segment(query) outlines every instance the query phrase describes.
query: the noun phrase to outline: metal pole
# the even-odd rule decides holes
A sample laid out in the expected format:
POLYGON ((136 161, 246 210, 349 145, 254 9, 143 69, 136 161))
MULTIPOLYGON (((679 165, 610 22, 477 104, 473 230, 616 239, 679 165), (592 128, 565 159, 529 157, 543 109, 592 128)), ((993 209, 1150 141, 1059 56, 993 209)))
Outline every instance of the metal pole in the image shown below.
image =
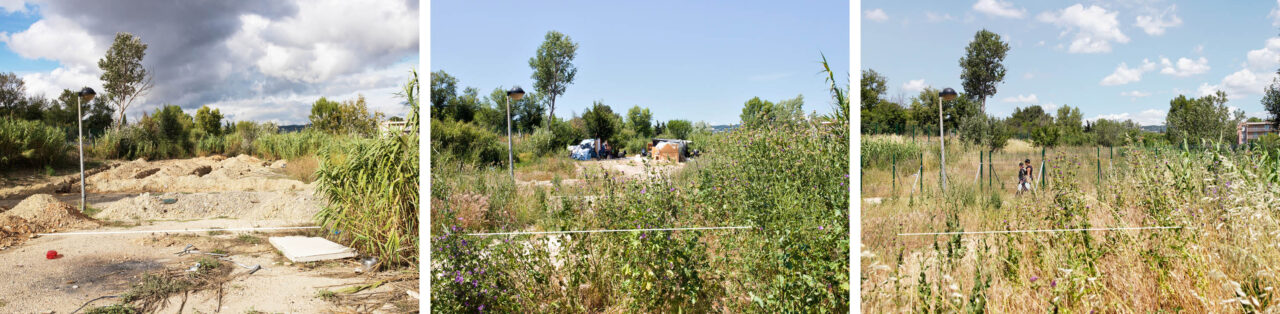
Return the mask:
POLYGON ((918 174, 919 180, 920 190, 923 194, 924 190, 923 173, 923 154, 921 151, 919 159, 920 163, 918 174))
POLYGON ((988 172, 988 189, 992 188, 993 179, 995 175, 994 172, 994 167, 993 156, 994 150, 988 151, 988 162, 987 166, 988 172))
POLYGON ((510 98, 509 94, 506 99, 507 129, 508 144, 509 160, 509 173, 514 182, 516 180, 514 176, 514 167, 512 146, 511 131, 510 98))
POLYGON ((979 151, 979 163, 978 180, 978 184, 981 190, 981 180, 983 176, 983 164, 984 166, 983 160, 983 156, 984 152, 979 151))
POLYGON ((81 195, 80 209, 83 214, 86 208, 86 201, 84 167, 83 133, 82 121, 83 119, 82 108, 83 97, 77 94, 77 116, 79 156, 81 195))
POLYGON ((1046 148, 1042 147, 1042 152, 1040 172, 1039 177, 1040 175, 1040 188, 1043 189, 1045 185, 1045 164, 1046 148))
POLYGON ((942 100, 940 95, 938 99, 939 109, 939 120, 940 142, 940 164, 940 175, 941 179, 940 184, 942 191, 945 192, 946 183, 945 164, 945 137, 943 121, 942 100))

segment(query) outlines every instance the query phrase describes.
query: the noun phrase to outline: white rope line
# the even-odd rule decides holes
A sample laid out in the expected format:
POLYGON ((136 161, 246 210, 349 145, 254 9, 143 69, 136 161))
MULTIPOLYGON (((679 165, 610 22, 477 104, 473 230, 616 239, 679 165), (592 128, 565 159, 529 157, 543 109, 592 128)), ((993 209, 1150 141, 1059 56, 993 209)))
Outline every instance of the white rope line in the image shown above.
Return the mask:
POLYGON ((997 234, 1014 233, 1059 232, 1082 231, 1106 231, 1129 230, 1142 230, 1165 229, 1181 229, 1181 226, 1162 226, 1160 227, 1126 227, 1104 228, 1061 229, 1017 230, 985 231, 957 232, 918 233, 901 233, 897 236, 941 235, 972 234, 997 234))
POLYGON ((591 233, 618 232, 656 231, 673 231, 696 230, 710 230, 733 229, 748 229, 753 227, 747 226, 732 226, 728 227, 700 227, 678 228, 662 228, 640 229, 617 229, 595 230, 558 231, 528 232, 510 232, 488 233, 478 233, 466 234, 470 236, 484 236, 507 235, 526 235, 549 234, 591 233))
POLYGON ((55 233, 39 233, 36 235, 45 236, 72 235, 94 235, 117 234, 150 233, 175 233, 194 232, 217 231, 250 231, 273 230, 286 230, 309 229, 319 229, 319 226, 308 226, 306 227, 256 227, 234 228, 218 228, 196 229, 181 229, 159 230, 138 230, 116 231, 75 232, 55 233))

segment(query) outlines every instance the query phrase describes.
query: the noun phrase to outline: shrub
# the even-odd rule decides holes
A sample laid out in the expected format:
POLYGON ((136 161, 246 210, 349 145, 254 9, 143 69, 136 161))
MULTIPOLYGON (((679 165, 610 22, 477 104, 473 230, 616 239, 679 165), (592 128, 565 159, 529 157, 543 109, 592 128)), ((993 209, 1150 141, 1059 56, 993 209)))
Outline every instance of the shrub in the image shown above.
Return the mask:
POLYGON ((861 143, 861 167, 865 169, 874 165, 884 167, 889 166, 895 159, 900 161, 918 158, 923 149, 920 146, 911 142, 898 141, 887 137, 873 137, 863 136, 861 143))
POLYGON ((559 146, 555 144, 555 138, 553 133, 551 130, 544 128, 537 128, 528 139, 536 155, 545 155, 557 152, 565 146, 559 146))
POLYGON ((431 129, 431 141, 433 156, 444 154, 463 162, 485 164, 503 164, 506 160, 506 149, 505 144, 498 135, 483 129, 471 122, 463 122, 434 120, 431 129))
POLYGON ((66 135, 63 131, 55 127, 46 125, 40 122, 12 119, 7 118, 0 121, 0 167, 19 163, 34 165, 61 161, 65 156, 69 147, 65 139, 66 135))

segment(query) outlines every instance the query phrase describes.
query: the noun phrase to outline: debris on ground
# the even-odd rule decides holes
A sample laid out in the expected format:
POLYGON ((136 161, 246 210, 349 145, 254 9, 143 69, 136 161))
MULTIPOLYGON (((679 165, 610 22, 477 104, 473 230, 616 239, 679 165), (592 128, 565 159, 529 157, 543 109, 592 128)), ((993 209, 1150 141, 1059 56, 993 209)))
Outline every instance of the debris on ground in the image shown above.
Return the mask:
POLYGON ((323 238, 317 237, 288 236, 284 237, 273 237, 269 238, 269 242, 287 258, 293 262, 308 262, 356 257, 356 253, 354 249, 338 244, 323 238))

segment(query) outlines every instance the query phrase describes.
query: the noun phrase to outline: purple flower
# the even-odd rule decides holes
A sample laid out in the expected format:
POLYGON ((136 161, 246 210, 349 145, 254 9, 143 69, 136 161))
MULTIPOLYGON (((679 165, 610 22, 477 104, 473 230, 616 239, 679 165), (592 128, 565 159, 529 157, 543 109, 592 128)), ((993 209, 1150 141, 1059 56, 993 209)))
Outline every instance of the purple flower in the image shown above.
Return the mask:
POLYGON ((1051 282, 1051 287, 1055 287, 1056 289, 1056 279, 1051 282))
POLYGON ((1036 276, 1032 276, 1030 279, 1031 282, 1034 282, 1038 280, 1038 277, 1036 276))
POLYGON ((820 225, 818 228, 819 230, 823 230, 824 228, 824 227, 820 225))
POLYGON ((462 276, 459 275, 455 277, 455 282, 458 283, 462 283, 463 281, 463 280, 462 276))
POLYGON ((478 310, 482 312, 484 309, 484 305, 480 305, 478 308, 478 310))

